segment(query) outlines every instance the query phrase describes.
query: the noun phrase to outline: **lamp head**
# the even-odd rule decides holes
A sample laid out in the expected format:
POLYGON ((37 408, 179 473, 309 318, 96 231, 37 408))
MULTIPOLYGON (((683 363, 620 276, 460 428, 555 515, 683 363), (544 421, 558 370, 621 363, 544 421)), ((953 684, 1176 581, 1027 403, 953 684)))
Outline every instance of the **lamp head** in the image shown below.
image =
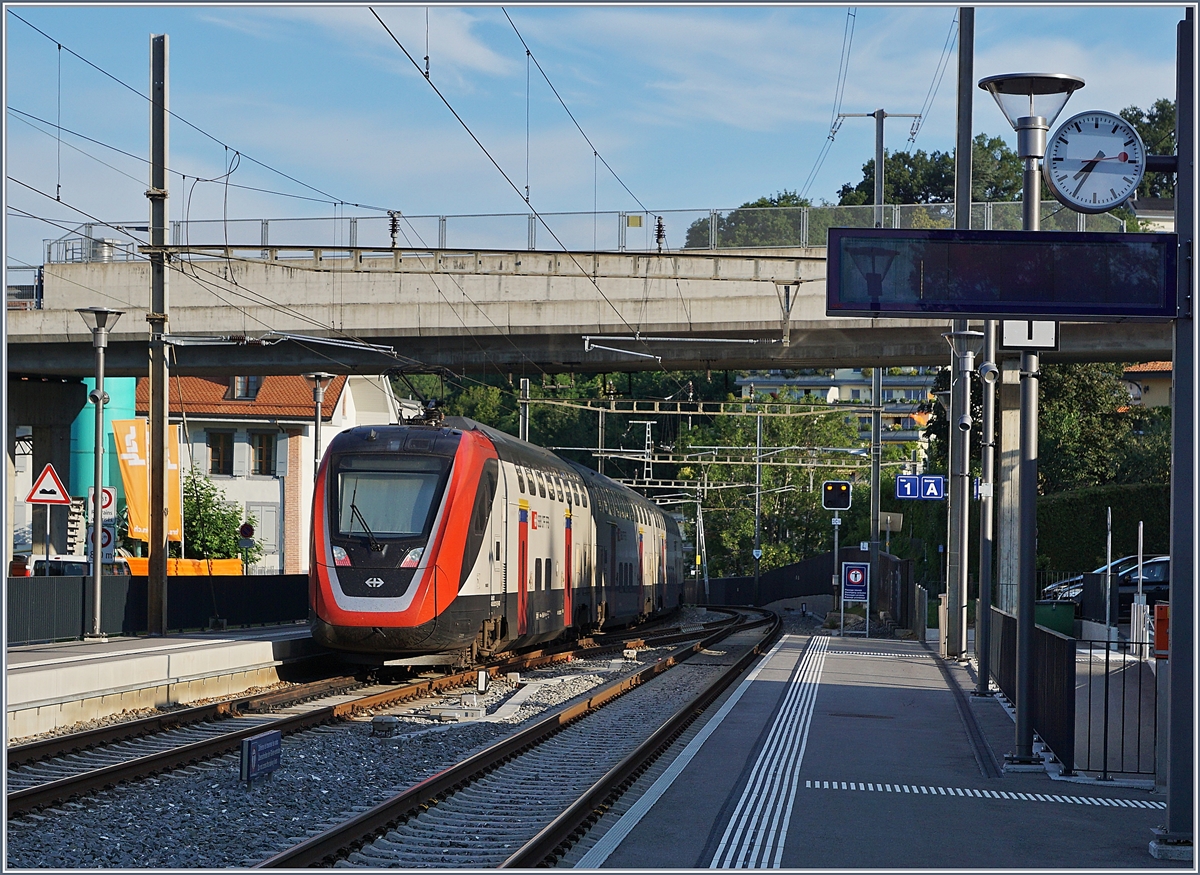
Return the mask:
POLYGON ((91 307, 89 308, 77 308, 76 312, 78 312, 92 332, 112 330, 116 323, 125 312, 104 307, 91 307))
POLYGON ((986 77, 977 84, 992 95, 1014 129, 1019 131, 1023 119, 1040 118, 1047 128, 1053 124, 1073 92, 1083 87, 1085 83, 1081 78, 1061 73, 1010 73, 986 77))
POLYGON ((984 383, 990 385, 996 383, 1000 375, 999 369, 993 362, 984 362, 979 369, 980 376, 984 383))

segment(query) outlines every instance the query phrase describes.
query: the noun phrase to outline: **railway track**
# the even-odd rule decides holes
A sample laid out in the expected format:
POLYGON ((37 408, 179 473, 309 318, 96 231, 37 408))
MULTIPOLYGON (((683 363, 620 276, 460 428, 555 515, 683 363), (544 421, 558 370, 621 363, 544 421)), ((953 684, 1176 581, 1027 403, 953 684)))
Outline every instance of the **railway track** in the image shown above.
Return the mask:
POLYGON ((494 675, 513 670, 527 670, 570 659, 578 653, 598 654, 653 642, 660 644, 699 634, 732 622, 732 618, 692 629, 642 630, 637 637, 612 636, 600 643, 587 639, 567 648, 534 651, 448 675, 422 678, 402 685, 374 686, 361 695, 346 696, 364 687, 364 681, 351 677, 334 677, 280 692, 266 693, 183 709, 78 733, 18 745, 8 749, 7 802, 9 818, 124 782, 129 782, 238 751, 243 739, 267 730, 280 730, 284 735, 345 719, 363 711, 387 708, 411 700, 474 684, 481 668, 494 675), (289 707, 294 713, 276 717, 262 712, 289 707), (331 697, 340 700, 330 704, 320 704, 331 697))
POLYGON ((630 676, 608 684, 591 695, 381 803, 260 863, 258 868, 321 866, 396 867, 530 867, 551 864, 672 741, 780 634, 780 622, 773 614, 748 609, 739 622, 716 631, 630 676), (672 684, 668 670, 700 652, 707 652, 720 642, 725 650, 714 673, 712 665, 672 684), (695 693, 701 675, 709 675, 702 691, 695 693))

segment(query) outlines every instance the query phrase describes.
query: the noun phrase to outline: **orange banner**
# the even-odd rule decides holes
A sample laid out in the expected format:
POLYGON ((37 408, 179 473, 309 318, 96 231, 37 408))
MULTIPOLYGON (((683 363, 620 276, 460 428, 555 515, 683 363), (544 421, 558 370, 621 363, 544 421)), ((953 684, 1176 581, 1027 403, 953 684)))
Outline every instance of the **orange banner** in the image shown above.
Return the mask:
MULTIPOLYGON (((112 424, 128 509, 130 539, 149 541, 149 530, 148 423, 145 419, 113 420, 112 424)), ((179 460, 179 425, 170 425, 168 435, 167 503, 168 507, 168 541, 182 541, 182 495, 179 460)))

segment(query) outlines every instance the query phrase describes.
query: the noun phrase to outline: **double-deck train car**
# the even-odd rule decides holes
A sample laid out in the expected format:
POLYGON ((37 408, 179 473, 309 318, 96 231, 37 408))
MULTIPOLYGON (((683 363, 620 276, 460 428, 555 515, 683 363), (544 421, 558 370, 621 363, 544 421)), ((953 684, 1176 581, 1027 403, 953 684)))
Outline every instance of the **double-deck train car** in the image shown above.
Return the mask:
POLYGON ((613 624, 630 622, 679 605, 682 592, 682 543, 675 521, 646 499, 606 477, 507 434, 467 419, 449 418, 437 423, 360 427, 343 432, 332 441, 320 466, 314 497, 310 599, 313 639, 333 649, 395 657, 450 654, 459 660, 613 624))

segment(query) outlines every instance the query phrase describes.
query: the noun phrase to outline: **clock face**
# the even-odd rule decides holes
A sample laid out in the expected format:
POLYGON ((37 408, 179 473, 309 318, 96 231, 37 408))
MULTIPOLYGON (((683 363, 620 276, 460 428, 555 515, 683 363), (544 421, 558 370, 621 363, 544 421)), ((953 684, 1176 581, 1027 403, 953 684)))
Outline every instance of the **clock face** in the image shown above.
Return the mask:
POLYGON ((1073 116, 1061 125, 1048 140, 1043 166, 1043 177, 1055 197, 1061 202, 1075 210, 1087 213, 1101 213, 1118 206, 1135 193, 1144 173, 1146 160, 1144 145, 1136 129, 1118 115, 1103 111, 1090 111, 1073 116))

